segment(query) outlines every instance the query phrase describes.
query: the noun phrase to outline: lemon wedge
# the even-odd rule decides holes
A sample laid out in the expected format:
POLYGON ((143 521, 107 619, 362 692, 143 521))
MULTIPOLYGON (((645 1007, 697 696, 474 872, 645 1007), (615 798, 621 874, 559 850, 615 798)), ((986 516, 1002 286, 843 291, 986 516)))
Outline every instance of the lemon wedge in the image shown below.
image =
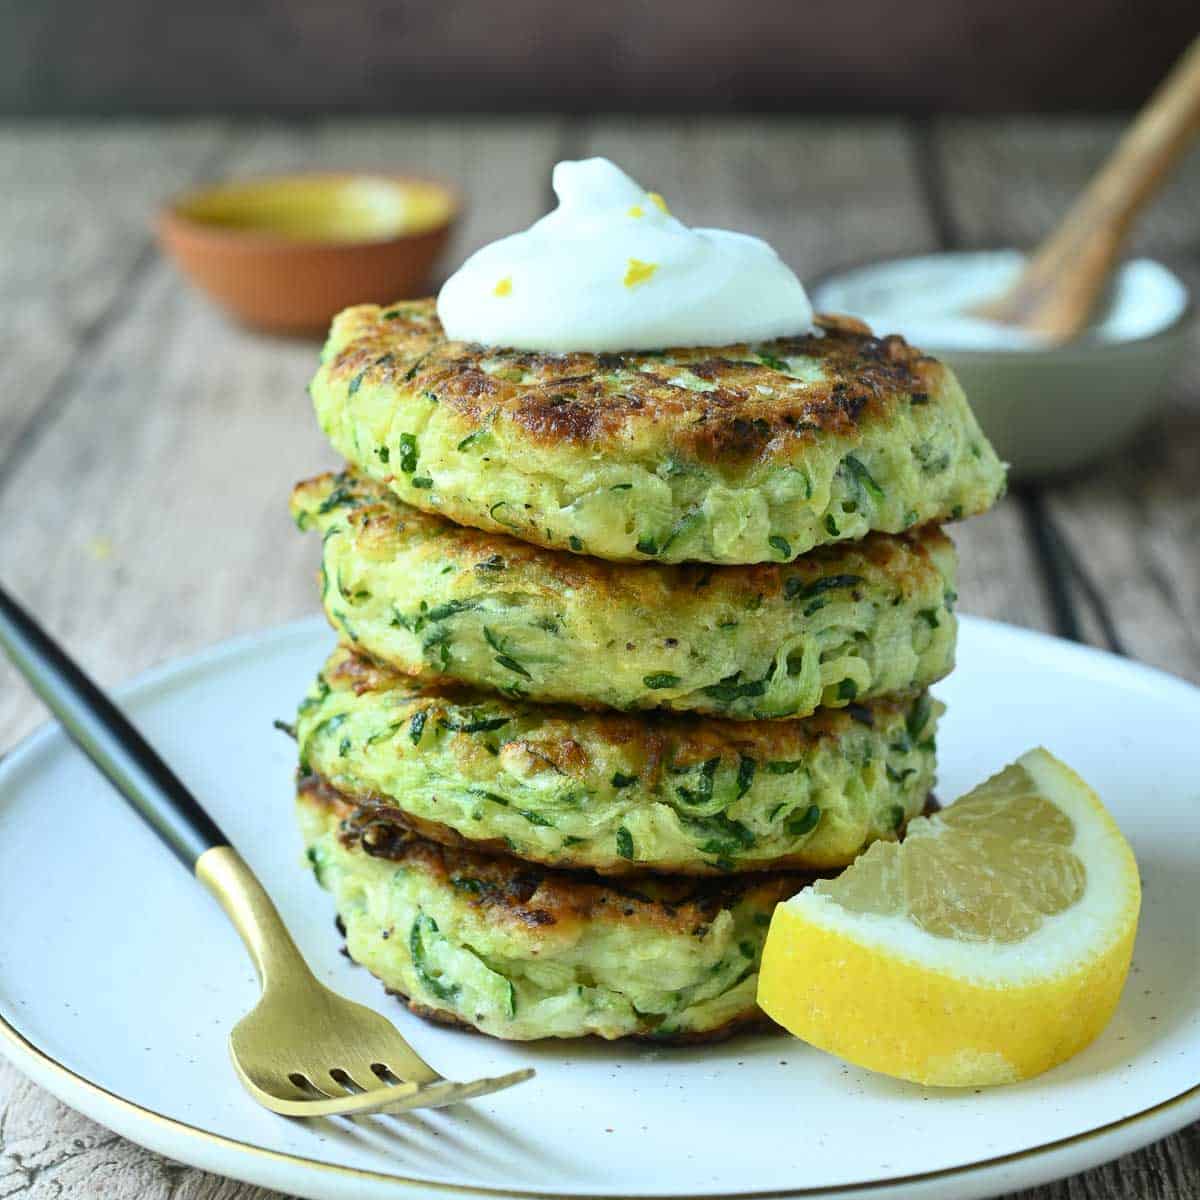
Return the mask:
POLYGON ((1099 799, 1080 777, 1044 749, 1034 749, 941 812, 910 822, 904 843, 877 842, 838 878, 819 882, 776 908, 764 950, 758 990, 759 1004, 774 1020, 805 1041, 860 1066, 927 1085, 976 1086, 1025 1080, 1062 1062, 1093 1041, 1112 1016, 1129 969, 1140 905, 1140 884, 1133 852, 1099 799))

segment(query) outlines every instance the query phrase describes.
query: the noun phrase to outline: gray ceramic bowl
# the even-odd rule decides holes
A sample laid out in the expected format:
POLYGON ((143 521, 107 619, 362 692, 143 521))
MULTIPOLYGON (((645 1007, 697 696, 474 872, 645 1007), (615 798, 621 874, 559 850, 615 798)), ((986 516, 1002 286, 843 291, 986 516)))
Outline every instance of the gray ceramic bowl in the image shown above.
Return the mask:
POLYGON ((1070 471, 1117 449, 1163 405, 1164 386, 1186 347, 1193 311, 1185 285, 1163 265, 1147 260, 1124 264, 1117 277, 1108 318, 1101 317, 1099 327, 1069 345, 1045 348, 1005 344, 1002 333, 989 348, 965 348, 966 337, 939 327, 940 319, 931 309, 923 311, 915 288, 912 317, 897 317, 896 287, 910 270, 915 283, 939 285, 940 306, 953 302, 957 280, 985 266, 1000 284, 1021 269, 1021 254, 991 251, 941 255, 884 263, 843 273, 820 282, 812 290, 817 311, 848 312, 867 321, 878 334, 897 332, 952 366, 987 434, 1016 477, 1028 478, 1070 471), (1119 325, 1124 336, 1113 337, 1119 325))

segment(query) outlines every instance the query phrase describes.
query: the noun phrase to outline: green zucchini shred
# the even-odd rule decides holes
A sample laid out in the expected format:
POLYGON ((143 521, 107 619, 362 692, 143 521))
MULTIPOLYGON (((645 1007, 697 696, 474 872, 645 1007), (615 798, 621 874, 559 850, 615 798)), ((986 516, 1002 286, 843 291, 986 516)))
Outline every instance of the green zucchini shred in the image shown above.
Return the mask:
POLYGON ((399 464, 401 470, 407 474, 412 474, 416 469, 418 461, 418 450, 416 436, 408 432, 400 434, 398 438, 399 464))
POLYGON ((818 805, 813 804, 808 807, 804 813, 787 821, 785 828, 788 834, 794 837, 804 836, 814 831, 820 821, 821 811, 818 805))
POLYGON ((676 687, 681 682, 680 677, 671 673, 663 672, 646 675, 642 678, 644 686, 652 690, 658 690, 676 687))
POLYGON ((409 737, 413 745, 419 745, 428 717, 428 711, 423 709, 413 714, 409 724, 409 737))
POLYGON ((447 983, 432 974, 429 967, 424 939, 426 934, 435 934, 439 931, 436 921, 426 914, 421 913, 411 928, 409 940, 410 953, 414 969, 422 983, 429 992, 440 1000, 449 1002, 455 999, 461 991, 460 985, 453 983, 447 983))
POLYGON ((635 856, 634 844, 631 833, 626 827, 620 826, 616 832, 616 849, 619 856, 627 860, 633 860, 635 856))
POLYGON ((740 757, 737 778, 737 787, 736 798, 740 799, 745 796, 751 787, 757 770, 757 761, 752 757, 744 755, 740 757))
POLYGON ((855 455, 849 454, 843 461, 851 477, 858 488, 869 496, 877 503, 884 500, 885 494, 883 490, 874 479, 864 464, 855 455))

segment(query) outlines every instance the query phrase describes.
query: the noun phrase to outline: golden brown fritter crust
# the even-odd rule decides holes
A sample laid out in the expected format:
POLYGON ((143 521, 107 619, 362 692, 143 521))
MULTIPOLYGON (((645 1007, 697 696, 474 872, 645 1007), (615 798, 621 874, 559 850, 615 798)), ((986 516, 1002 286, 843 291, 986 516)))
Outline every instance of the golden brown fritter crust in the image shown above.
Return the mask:
POLYGON ((323 476, 296 486, 290 508, 299 526, 322 536, 322 601, 332 625, 362 653, 424 680, 457 679, 483 689, 590 708, 690 710, 742 720, 805 715, 818 708, 844 705, 844 678, 854 676, 854 697, 862 699, 929 686, 953 666, 955 551, 936 525, 817 549, 793 562, 725 567, 616 563, 529 545, 506 535, 483 533, 406 505, 379 482, 348 472, 323 476), (814 659, 828 667, 802 676, 779 667, 781 653, 814 659))
POLYGON ((900 593, 916 590, 930 574, 929 556, 950 546, 950 539, 939 527, 923 526, 898 535, 870 534, 857 543, 819 547, 793 562, 725 566, 716 572, 709 563, 627 563, 559 552, 506 535, 457 525, 440 515, 413 508, 369 478, 349 471, 328 472, 296 484, 291 503, 293 514, 314 513, 327 504, 326 513, 338 508, 365 555, 393 556, 400 544, 417 541, 423 544, 423 557, 452 562, 463 572, 503 571, 506 585, 516 574, 534 572, 554 587, 588 595, 598 603, 659 604, 672 593, 695 593, 703 588, 706 594, 741 604, 750 599, 775 600, 788 591, 804 592, 834 564, 853 566, 859 561, 878 569, 900 593))
POLYGON ((429 393, 473 427, 499 415, 523 430, 532 443, 585 445, 635 439, 637 427, 666 426, 674 430, 677 447, 701 461, 767 461, 795 439, 815 440, 828 435, 849 436, 862 422, 887 420, 891 410, 939 387, 947 368, 896 336, 876 338, 863 323, 847 317, 819 316, 821 333, 770 341, 768 358, 817 357, 827 372, 790 405, 759 392, 757 386, 778 384, 778 374, 747 343, 718 348, 666 348, 669 359, 658 353, 555 354, 505 351, 506 377, 485 370, 482 365, 496 356, 495 348, 445 339, 431 300, 407 302, 388 309, 363 304, 339 316, 341 350, 327 366, 330 383, 353 387, 389 385, 429 393), (682 366, 716 390, 698 391, 670 382, 682 366), (624 377, 620 389, 606 381, 616 372, 624 377))
POLYGON ((1003 489, 1004 473, 948 368, 895 337, 875 338, 859 323, 823 317, 820 331, 763 343, 612 354, 547 354, 486 347, 446 339, 430 299, 392 306, 359 305, 336 317, 310 389, 320 424, 346 459, 414 506, 478 528, 514 534, 525 541, 615 561, 750 563, 790 560, 828 542, 857 540, 870 531, 892 533, 985 510, 1003 489))
MULTIPOLYGON (((628 714, 609 711, 588 714, 583 720, 597 724, 609 745, 638 744, 641 757, 655 768, 645 781, 651 785, 658 782, 668 739, 674 765, 698 763, 730 750, 750 753, 764 760, 783 758, 824 742, 839 741, 859 723, 871 724, 874 719, 907 712, 916 692, 874 699, 870 704, 819 710, 799 720, 738 722, 663 712, 628 714)), ((334 652, 322 673, 334 688, 346 688, 360 696, 405 686, 410 696, 457 705, 478 704, 490 698, 475 690, 442 682, 414 686, 392 668, 371 661, 345 645, 334 652)), ((565 729, 582 719, 570 706, 539 706, 543 721, 559 721, 565 729)), ((581 765, 579 743, 568 737, 559 741, 562 757, 553 764, 563 769, 581 765)), ((432 710, 433 720, 446 713, 432 710)), ((546 754, 546 747, 539 743, 538 754, 546 754)), ((497 705, 515 702, 496 700, 497 705)))
POLYGON ((510 853, 555 868, 583 868, 614 876, 646 871, 723 876, 734 870, 827 869, 847 865, 873 840, 893 837, 905 820, 919 812, 933 780, 937 705, 926 695, 886 697, 797 720, 748 722, 662 713, 639 717, 614 712, 598 713, 434 686, 414 688, 407 678, 359 659, 347 648, 336 649, 296 714, 302 773, 319 776, 353 803, 395 813, 394 821, 442 844, 510 853))
POLYGON ((327 806, 341 822, 341 841, 349 848, 360 847, 365 853, 423 871, 439 882, 472 881, 473 903, 487 912, 488 921, 525 927, 578 926, 599 918, 620 919, 668 934, 693 934, 710 922, 719 911, 747 898, 768 906, 796 893, 819 876, 813 873, 767 872, 712 878, 644 876, 613 881, 585 871, 552 870, 507 856, 449 847, 421 838, 392 817, 392 811, 356 805, 314 777, 302 778, 298 786, 307 803, 327 806))
POLYGON ((434 846, 350 804, 311 781, 299 791, 297 813, 316 880, 333 894, 349 954, 379 977, 385 986, 412 999, 414 1011, 438 1020, 463 1022, 493 1036, 518 1040, 596 1035, 607 1039, 642 1036, 658 1041, 707 1040, 759 1019, 755 1000, 758 964, 776 904, 813 877, 779 872, 706 881, 637 877, 614 885, 583 871, 548 871, 514 859, 434 846))

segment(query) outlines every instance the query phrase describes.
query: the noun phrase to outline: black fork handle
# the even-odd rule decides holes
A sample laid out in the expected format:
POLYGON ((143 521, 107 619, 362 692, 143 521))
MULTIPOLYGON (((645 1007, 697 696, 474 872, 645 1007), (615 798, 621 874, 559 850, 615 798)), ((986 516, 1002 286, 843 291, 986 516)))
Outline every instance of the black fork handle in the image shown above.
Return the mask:
POLYGON ((155 831, 190 872, 205 850, 229 844, 228 839, 178 778, 119 710, 16 601, 0 586, 0 644, 31 687, 59 721, 67 734, 155 831))

